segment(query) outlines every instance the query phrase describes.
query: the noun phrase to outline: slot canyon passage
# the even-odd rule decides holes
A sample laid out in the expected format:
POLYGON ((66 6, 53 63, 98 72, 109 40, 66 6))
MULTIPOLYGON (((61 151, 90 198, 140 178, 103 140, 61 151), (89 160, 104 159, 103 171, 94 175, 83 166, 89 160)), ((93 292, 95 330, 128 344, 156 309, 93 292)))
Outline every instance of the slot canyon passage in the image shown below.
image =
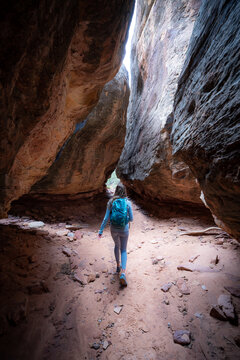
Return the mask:
POLYGON ((163 0, 113 1, 53 0, 13 0, 0 5, 0 83, 1 89, 0 182, 0 357, 5 360, 65 360, 100 359, 147 360, 238 359, 240 355, 240 334, 238 322, 240 311, 240 163, 240 2, 236 0, 163 0), (127 287, 120 287, 114 255, 114 245, 108 225, 100 239, 98 233, 109 201, 119 178, 126 187, 135 217, 130 227, 127 251, 127 287), (132 32, 130 82, 128 72, 123 63, 126 43, 132 32), (135 28, 129 29, 134 12, 135 28))

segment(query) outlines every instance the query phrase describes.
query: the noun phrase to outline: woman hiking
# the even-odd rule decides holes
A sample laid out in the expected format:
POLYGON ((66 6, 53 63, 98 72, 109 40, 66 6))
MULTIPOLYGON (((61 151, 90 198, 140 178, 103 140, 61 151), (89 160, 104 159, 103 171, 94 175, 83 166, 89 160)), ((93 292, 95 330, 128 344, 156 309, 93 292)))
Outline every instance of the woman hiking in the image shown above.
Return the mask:
POLYGON ((120 181, 115 190, 113 198, 108 201, 105 217, 104 218, 99 231, 99 238, 101 238, 104 229, 110 216, 110 224, 111 234, 114 241, 115 245, 114 251, 117 264, 117 273, 120 273, 120 282, 122 286, 127 286, 126 273, 127 251, 127 244, 129 233, 129 221, 133 221, 133 216, 131 204, 127 197, 126 188, 120 181), (119 253, 121 249, 121 266, 120 263, 120 258, 119 253))

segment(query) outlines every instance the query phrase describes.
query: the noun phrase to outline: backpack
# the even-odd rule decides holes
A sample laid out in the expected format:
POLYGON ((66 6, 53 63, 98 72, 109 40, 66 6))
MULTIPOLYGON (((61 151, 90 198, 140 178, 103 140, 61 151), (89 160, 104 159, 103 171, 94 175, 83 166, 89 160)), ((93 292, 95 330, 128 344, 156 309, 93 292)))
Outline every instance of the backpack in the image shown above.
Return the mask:
POLYGON ((128 222, 128 217, 127 200, 124 198, 119 198, 115 200, 114 200, 112 204, 110 219, 111 224, 116 226, 119 227, 125 227, 125 226, 129 221, 128 222))

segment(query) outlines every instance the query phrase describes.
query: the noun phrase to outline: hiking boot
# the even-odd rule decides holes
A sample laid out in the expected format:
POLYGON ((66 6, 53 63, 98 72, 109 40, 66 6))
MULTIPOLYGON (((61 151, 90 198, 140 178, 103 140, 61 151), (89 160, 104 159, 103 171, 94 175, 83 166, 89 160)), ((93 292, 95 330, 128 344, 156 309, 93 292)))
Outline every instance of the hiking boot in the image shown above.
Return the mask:
POLYGON ((120 277, 120 284, 123 286, 127 286, 127 283, 126 276, 123 272, 120 277))
POLYGON ((121 269, 121 266, 117 266, 116 273, 120 273, 121 269))

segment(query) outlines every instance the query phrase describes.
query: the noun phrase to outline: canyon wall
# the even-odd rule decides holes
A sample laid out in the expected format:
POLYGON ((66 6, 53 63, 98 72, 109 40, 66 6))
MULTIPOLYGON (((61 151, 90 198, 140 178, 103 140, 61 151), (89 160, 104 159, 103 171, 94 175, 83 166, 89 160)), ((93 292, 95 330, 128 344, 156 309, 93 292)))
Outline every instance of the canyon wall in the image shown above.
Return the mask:
POLYGON ((104 86, 97 105, 83 122, 77 125, 74 133, 66 142, 60 151, 45 177, 33 186, 30 194, 44 194, 46 199, 46 194, 57 194, 85 196, 89 196, 103 191, 106 182, 115 168, 120 156, 124 143, 126 128, 126 117, 129 97, 128 72, 123 65, 115 78, 104 86))
POLYGON ((59 1, 51 0, 36 2, 19 0, 1 3, 0 8, 0 43, 1 47, 0 60, 0 78, 1 96, 0 116, 1 120, 0 153, 0 217, 6 216, 11 201, 28 192, 34 184, 44 176, 56 157, 56 155, 64 143, 74 130, 76 123, 83 121, 96 104, 104 84, 110 81, 119 70, 124 53, 124 48, 134 4, 134 1, 99 1, 67 0, 59 5, 59 1))
POLYGON ((240 206, 240 87, 240 2, 236 0, 229 1, 220 0, 218 1, 204 1, 197 21, 194 30, 187 56, 179 82, 175 100, 174 113, 174 123, 172 133, 174 155, 188 164, 194 175, 198 180, 204 195, 205 201, 215 217, 216 222, 235 238, 240 239, 240 224, 239 220, 240 206))
POLYGON ((201 1, 193 0, 189 1, 177 0, 163 1, 157 0, 147 1, 139 0, 137 4, 136 27, 134 32, 131 56, 132 61, 131 68, 132 81, 125 146, 119 162, 117 172, 126 186, 143 196, 157 200, 173 202, 187 202, 197 204, 201 204, 199 187, 189 168, 184 162, 172 158, 172 146, 170 140, 170 136, 173 118, 173 107, 174 97, 177 87, 177 83, 185 58, 194 23, 200 6, 201 1))

